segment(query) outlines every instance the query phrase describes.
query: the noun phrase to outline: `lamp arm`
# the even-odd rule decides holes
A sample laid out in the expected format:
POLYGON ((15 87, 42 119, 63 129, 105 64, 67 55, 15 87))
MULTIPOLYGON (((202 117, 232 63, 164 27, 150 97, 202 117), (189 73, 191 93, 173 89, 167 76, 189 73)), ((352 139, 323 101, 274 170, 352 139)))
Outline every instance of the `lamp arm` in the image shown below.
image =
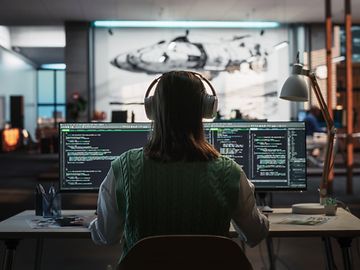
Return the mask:
POLYGON ((336 131, 333 120, 331 116, 327 105, 324 99, 319 86, 317 82, 315 74, 312 72, 308 75, 311 80, 315 95, 318 101, 323 116, 326 123, 327 129, 327 143, 326 152, 323 170, 322 176, 321 189, 321 196, 325 197, 327 192, 327 184, 329 175, 331 168, 331 163, 333 156, 334 140, 336 131))

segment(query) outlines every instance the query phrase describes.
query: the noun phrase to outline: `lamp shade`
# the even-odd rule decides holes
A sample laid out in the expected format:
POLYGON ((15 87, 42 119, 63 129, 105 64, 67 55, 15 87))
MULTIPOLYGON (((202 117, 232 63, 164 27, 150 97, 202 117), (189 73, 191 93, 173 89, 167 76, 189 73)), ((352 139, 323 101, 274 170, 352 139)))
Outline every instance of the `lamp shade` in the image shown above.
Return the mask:
POLYGON ((280 98, 283 99, 293 101, 302 101, 300 102, 308 101, 308 85, 305 80, 303 75, 299 75, 293 74, 286 80, 283 86, 281 91, 280 98))

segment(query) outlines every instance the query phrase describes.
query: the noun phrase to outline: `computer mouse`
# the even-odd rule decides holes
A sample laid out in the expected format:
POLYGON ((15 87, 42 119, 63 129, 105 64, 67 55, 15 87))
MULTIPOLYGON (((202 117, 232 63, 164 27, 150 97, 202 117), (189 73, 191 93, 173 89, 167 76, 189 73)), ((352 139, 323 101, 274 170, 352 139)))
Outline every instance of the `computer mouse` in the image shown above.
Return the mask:
POLYGON ((55 221, 58 225, 62 227, 69 226, 82 226, 82 224, 78 223, 72 223, 78 218, 76 217, 59 217, 61 218, 56 218, 55 221))
POLYGON ((274 210, 270 207, 268 206, 264 206, 262 207, 261 208, 261 212, 268 213, 272 213, 273 211, 274 210))

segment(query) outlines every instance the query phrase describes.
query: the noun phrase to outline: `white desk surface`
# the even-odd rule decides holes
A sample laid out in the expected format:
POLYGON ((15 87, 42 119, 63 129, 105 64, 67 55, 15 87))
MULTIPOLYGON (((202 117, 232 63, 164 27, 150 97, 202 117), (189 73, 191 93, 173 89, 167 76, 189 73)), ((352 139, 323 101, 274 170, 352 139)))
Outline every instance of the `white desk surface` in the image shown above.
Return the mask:
MULTIPOLYGON (((291 213, 291 208, 274 208, 274 212, 269 214, 270 226, 269 237, 319 237, 323 236, 336 237, 356 237, 360 236, 360 219, 359 219, 341 208, 338 208, 336 216, 330 220, 323 224, 315 225, 300 225, 276 224, 285 218, 294 217, 291 213)), ((0 239, 13 239, 36 238, 90 238, 90 233, 87 228, 79 227, 69 227, 32 229, 26 221, 36 218, 34 215, 34 210, 26 210, 4 221, 0 222, 0 239)), ((94 214, 94 210, 62 210, 62 215, 71 215, 90 216, 94 214)), ((234 229, 230 228, 230 234, 234 235, 234 229)))
MULTIPOLYGON (((39 218, 38 216, 35 216, 35 210, 26 210, 1 222, 0 223, 0 239, 13 239, 36 238, 91 238, 90 233, 88 229, 84 227, 78 226, 70 227, 48 228, 35 229, 31 228, 27 221, 39 218)), ((95 210, 62 210, 62 215, 69 215, 90 216, 94 214, 95 210)))
MULTIPOLYGON (((337 208, 337 214, 325 223, 316 225, 310 225, 276 224, 285 218, 296 216, 291 213, 291 208, 275 208, 273 213, 269 215, 270 223, 270 227, 269 236, 274 237, 294 237, 298 236, 309 237, 315 236, 317 237, 321 236, 338 237, 355 237, 360 236, 360 219, 356 217, 342 208, 337 208)), ((308 215, 311 216, 317 216, 315 215, 308 215)), ((305 216, 304 214, 299 216, 305 216)))

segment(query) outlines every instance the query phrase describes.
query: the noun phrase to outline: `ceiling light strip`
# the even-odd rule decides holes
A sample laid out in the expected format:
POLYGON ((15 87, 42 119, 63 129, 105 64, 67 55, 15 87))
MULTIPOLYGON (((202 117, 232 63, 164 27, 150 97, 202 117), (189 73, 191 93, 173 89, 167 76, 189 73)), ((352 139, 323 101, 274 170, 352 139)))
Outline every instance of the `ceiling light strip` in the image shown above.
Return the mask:
POLYGON ((58 70, 65 70, 66 68, 66 64, 62 63, 53 63, 49 64, 43 64, 41 65, 41 69, 45 69, 58 70))
POLYGON ((261 21, 94 21, 93 24, 94 27, 100 27, 111 28, 115 27, 132 28, 275 28, 280 26, 279 22, 261 21))

